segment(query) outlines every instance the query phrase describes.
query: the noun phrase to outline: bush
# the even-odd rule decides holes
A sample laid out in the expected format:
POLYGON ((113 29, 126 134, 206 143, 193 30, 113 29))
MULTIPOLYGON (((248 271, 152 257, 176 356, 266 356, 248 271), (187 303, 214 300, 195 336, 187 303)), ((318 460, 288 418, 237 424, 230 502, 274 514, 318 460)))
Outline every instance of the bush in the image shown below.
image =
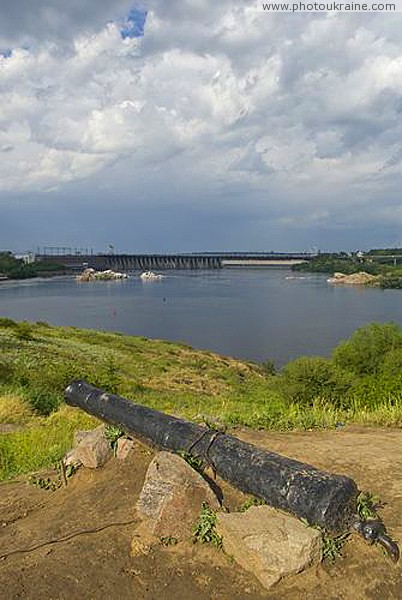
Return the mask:
POLYGON ((275 375, 276 373, 276 367, 274 361, 270 359, 267 360, 261 363, 261 368, 264 373, 268 375, 275 375))
POLYGON ((62 395, 55 392, 44 389, 37 389, 33 390, 29 390, 27 393, 27 399, 30 405, 36 412, 42 416, 48 416, 57 409, 58 409, 62 402, 62 395))
POLYGON ((36 321, 36 324, 38 327, 49 328, 50 330, 51 326, 48 322, 39 320, 40 321, 36 321))
POLYGON ((31 356, 22 355, 15 362, 15 372, 14 381, 16 385, 22 386, 33 391, 46 389, 55 392, 62 393, 67 385, 74 379, 85 378, 83 374, 84 372, 80 365, 69 360, 60 361, 43 355, 31 352, 31 356))
POLYGON ((379 370, 381 375, 388 378, 392 378, 400 376, 402 373, 402 348, 397 348, 386 353, 384 357, 379 370))
POLYGON ((351 390, 350 395, 351 402, 358 408, 365 408, 376 409, 383 405, 394 406, 401 402, 402 398, 402 372, 393 377, 380 374, 366 376, 356 381, 351 390))
POLYGON ((16 326, 17 324, 16 322, 9 318, 4 317, 0 317, 0 327, 8 328, 12 328, 16 326))
POLYGON ((22 322, 16 324, 14 329, 15 335, 19 340, 26 341, 32 341, 34 338, 33 333, 33 329, 32 325, 26 322, 22 322))
POLYGON ((345 402, 344 398, 351 386, 352 380, 349 374, 343 371, 329 360, 321 357, 301 357, 287 364, 280 379, 280 389, 288 402, 304 406, 312 406, 315 399, 319 398, 323 400, 331 402, 338 406, 342 406, 345 402))
POLYGON ((0 272, 3 273, 11 279, 22 279, 36 276, 32 265, 26 264, 21 259, 17 259, 13 256, 11 252, 0 252, 0 272))
POLYGON ((348 341, 343 342, 334 350, 333 357, 335 364, 360 376, 369 374, 373 374, 377 372, 386 354, 391 351, 402 347, 402 329, 395 323, 380 324, 372 323, 357 330, 348 341))
POLYGON ((380 280, 380 287, 384 289, 402 289, 402 277, 398 276, 388 275, 390 276, 383 276, 380 280))
POLYGON ((14 378, 14 367, 12 363, 5 360, 0 360, 0 385, 8 384, 12 383, 12 382, 14 378))
POLYGON ((119 391, 119 384, 121 383, 121 379, 119 373, 118 363, 116 359, 113 355, 107 355, 102 365, 101 363, 97 365, 97 372, 93 374, 92 379, 94 385, 111 394, 117 394, 119 391))

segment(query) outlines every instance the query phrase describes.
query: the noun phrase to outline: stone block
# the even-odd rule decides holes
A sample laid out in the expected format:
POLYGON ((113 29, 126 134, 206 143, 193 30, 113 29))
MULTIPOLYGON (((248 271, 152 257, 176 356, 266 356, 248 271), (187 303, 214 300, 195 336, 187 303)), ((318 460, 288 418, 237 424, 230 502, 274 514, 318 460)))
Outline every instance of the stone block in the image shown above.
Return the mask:
POLYGON ((77 454, 77 448, 75 448, 71 450, 64 456, 63 460, 64 464, 66 467, 71 466, 75 468, 82 466, 82 463, 77 454))
POLYGON ((88 432, 77 432, 76 436, 76 440, 78 444, 75 450, 76 456, 81 462, 84 467, 91 468, 97 468, 103 466, 107 461, 111 457, 112 453, 109 442, 105 435, 105 428, 102 426, 88 432))
POLYGON ((157 537, 171 536, 180 539, 191 536, 193 527, 199 515, 204 502, 214 509, 220 508, 220 504, 215 494, 205 479, 177 455, 166 452, 159 452, 149 466, 144 484, 137 505, 140 514, 148 520, 150 531, 157 537))
POLYGON ((73 449, 79 446, 86 439, 93 435, 95 431, 104 431, 105 427, 102 425, 92 430, 79 430, 74 433, 73 445, 73 449))
POLYGON ((296 574, 309 566, 320 562, 322 557, 322 540, 320 532, 315 529, 308 527, 294 517, 287 515, 267 506, 255 506, 243 513, 218 513, 217 524, 217 531, 222 536, 224 550, 236 560, 244 569, 253 573, 267 590, 284 577, 296 574))
POLYGON ((117 440, 116 453, 116 458, 120 460, 123 460, 127 458, 130 453, 134 448, 135 444, 134 441, 123 437, 117 440))

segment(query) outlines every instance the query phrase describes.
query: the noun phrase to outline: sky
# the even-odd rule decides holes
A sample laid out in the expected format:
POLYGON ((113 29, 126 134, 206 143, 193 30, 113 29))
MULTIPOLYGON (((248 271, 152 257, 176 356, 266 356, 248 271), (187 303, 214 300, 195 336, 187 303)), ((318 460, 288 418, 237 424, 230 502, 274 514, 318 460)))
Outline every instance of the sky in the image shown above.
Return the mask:
POLYGON ((402 245, 402 14, 322 13, 259 13, 253 0, 152 0, 140 2, 121 0, 0 0, 0 249, 26 251, 45 246, 79 247, 105 252, 111 243, 118 252, 264 251, 351 250, 402 245))

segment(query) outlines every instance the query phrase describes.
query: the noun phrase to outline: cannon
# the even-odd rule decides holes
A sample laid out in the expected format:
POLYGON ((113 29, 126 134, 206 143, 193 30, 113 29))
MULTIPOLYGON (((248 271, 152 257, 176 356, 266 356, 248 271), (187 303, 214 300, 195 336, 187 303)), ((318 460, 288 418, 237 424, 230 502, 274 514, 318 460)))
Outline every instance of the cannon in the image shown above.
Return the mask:
POLYGON ((257 447, 221 431, 210 429, 135 403, 120 396, 103 391, 81 380, 76 380, 65 389, 65 397, 67 404, 78 407, 106 422, 119 427, 127 433, 139 438, 157 448, 177 452, 183 451, 200 458, 214 470, 219 476, 239 489, 261 499, 273 507, 288 512, 312 525, 318 526, 329 532, 336 534, 352 528, 357 531, 370 542, 380 541, 395 561, 399 555, 398 547, 386 535, 384 528, 367 528, 356 516, 356 501, 359 491, 354 481, 346 476, 328 473, 312 466, 257 447))

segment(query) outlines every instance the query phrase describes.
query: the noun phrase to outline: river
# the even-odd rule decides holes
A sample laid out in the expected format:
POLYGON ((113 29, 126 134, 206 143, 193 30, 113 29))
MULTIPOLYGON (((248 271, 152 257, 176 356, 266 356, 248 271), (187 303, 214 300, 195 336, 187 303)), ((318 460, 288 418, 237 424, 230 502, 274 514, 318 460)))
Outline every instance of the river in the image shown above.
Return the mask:
POLYGON ((123 332, 129 334, 184 342, 196 348, 213 350, 222 354, 259 361, 273 360, 278 367, 300 355, 329 355, 335 345, 364 323, 394 321, 402 325, 402 291, 329 285, 324 275, 300 274, 283 269, 244 269, 201 271, 168 271, 162 280, 144 281, 136 275, 122 281, 78 283, 71 277, 0 282, 0 315, 18 320, 45 321, 54 324, 123 332))

